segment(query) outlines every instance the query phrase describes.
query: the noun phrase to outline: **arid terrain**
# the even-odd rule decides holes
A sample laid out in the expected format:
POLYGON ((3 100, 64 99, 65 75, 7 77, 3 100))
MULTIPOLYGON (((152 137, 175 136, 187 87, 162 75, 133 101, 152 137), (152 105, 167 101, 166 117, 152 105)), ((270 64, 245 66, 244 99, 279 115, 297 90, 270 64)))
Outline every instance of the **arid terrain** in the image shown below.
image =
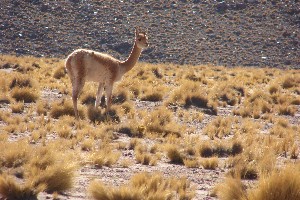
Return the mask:
MULTIPOLYGON (((247 189, 239 194, 247 195, 256 194, 253 190, 258 182, 262 182, 274 172, 279 180, 293 179, 299 168, 300 93, 299 89, 300 77, 299 70, 215 67, 210 65, 190 66, 181 66, 170 64, 160 64, 138 63, 114 89, 113 106, 112 112, 104 114, 104 109, 93 109, 97 85, 90 83, 86 85, 80 97, 79 109, 81 120, 77 121, 74 117, 73 107, 71 101, 71 83, 64 69, 64 60, 43 58, 6 56, 0 58, 0 84, 1 88, 0 111, 0 135, 1 157, 0 194, 5 196, 7 189, 13 187, 23 195, 26 188, 34 194, 38 194, 38 199, 84 199, 91 198, 91 191, 100 191, 105 195, 113 191, 117 194, 128 195, 135 191, 140 195, 141 190, 129 185, 128 181, 137 175, 136 179, 149 180, 138 173, 147 172, 153 177, 153 173, 160 172, 164 178, 175 177, 175 183, 185 185, 183 190, 175 189, 174 199, 216 199, 216 193, 222 200, 231 199, 232 193, 239 191, 232 186, 227 187, 226 177, 232 177, 229 183, 239 184, 238 180, 242 179, 247 189), (282 170, 292 165, 298 169, 287 168, 286 179, 278 177, 276 170, 282 170), (125 189, 111 189, 123 185, 127 185, 125 189), (97 184, 94 180, 102 181, 105 186, 97 184), (292 178, 288 177, 290 170, 292 170, 292 178), (226 185, 218 188, 219 183, 226 185), (191 184, 186 185, 185 179, 191 184)), ((158 182, 156 188, 161 189, 161 195, 174 194, 167 189, 160 188, 162 183, 158 182)), ((279 188, 289 188, 290 181, 279 188)), ((300 189, 297 181, 294 187, 300 189)), ((123 199, 119 197, 111 199, 123 199)), ((263 191, 267 190, 261 186, 263 191)))
POLYGON ((300 142, 300 59, 299 1, 258 1, 254 0, 232 1, 93 1, 82 0, 52 1, 26 0, 9 1, 3 0, 0 9, 0 200, 31 199, 59 199, 63 200, 104 199, 115 200, 164 199, 231 200, 300 199, 300 164, 299 160, 300 142), (104 98, 99 108, 93 108, 98 84, 86 83, 78 103, 80 120, 75 120, 71 96, 71 83, 64 68, 65 57, 75 49, 84 48, 106 52, 122 60, 128 56, 133 42, 135 25, 148 30, 150 46, 143 51, 139 62, 114 86, 112 111, 104 113, 104 98))
POLYGON ((287 68, 299 68, 300 32, 299 28, 300 20, 300 3, 296 0, 287 1, 283 0, 277 1, 249 0, 227 0, 223 1, 215 0, 145 1, 110 1, 74 0, 52 1, 28 0, 24 1, 18 0, 14 1, 2 0, 0 11, 0 53, 22 55, 28 55, 64 58, 76 48, 86 48, 109 53, 123 60, 130 52, 134 35, 134 27, 139 26, 149 31, 150 45, 140 60, 152 63, 201 64, 209 64, 231 66, 251 66, 287 68))

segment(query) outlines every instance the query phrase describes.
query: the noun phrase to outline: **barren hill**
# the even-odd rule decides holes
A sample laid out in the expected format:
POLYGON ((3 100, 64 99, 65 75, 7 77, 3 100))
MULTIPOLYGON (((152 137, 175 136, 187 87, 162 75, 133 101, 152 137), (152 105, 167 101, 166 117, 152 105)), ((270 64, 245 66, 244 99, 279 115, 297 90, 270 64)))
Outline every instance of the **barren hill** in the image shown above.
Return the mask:
POLYGON ((143 54, 140 60, 153 63, 168 62, 182 64, 198 64, 211 63, 216 65, 235 66, 257 66, 262 67, 266 66, 282 68, 300 68, 300 4, 298 0, 287 1, 237 0, 205 0, 155 1, 151 0, 145 1, 129 0, 131 1, 76 0, 50 1, 32 0, 2 0, 0 11, 0 54, 30 55, 63 58, 75 48, 87 48, 110 53, 119 59, 125 59, 129 53, 133 42, 133 27, 140 26, 148 29, 151 45, 143 54))

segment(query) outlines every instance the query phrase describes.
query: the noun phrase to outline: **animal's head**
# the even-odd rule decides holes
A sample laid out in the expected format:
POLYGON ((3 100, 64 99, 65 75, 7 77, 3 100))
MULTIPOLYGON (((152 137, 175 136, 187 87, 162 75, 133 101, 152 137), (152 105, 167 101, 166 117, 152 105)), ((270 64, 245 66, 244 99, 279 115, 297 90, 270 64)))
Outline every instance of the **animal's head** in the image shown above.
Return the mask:
POLYGON ((135 41, 138 47, 141 48, 145 48, 149 46, 147 33, 146 32, 142 32, 138 30, 140 29, 137 27, 135 29, 135 41))

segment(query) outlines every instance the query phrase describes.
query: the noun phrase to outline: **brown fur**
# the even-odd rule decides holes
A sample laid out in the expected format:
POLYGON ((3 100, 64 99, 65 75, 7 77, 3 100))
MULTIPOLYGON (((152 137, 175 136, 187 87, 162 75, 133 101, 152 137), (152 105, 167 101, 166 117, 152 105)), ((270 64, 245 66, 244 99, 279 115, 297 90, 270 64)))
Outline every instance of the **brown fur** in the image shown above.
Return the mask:
POLYGON ((104 88, 106 93, 107 103, 106 111, 110 110, 111 102, 111 97, 113 86, 115 82, 120 80, 123 75, 131 69, 136 63, 141 53, 142 49, 148 46, 148 39, 146 33, 140 33, 136 28, 135 38, 135 42, 132 50, 130 55, 126 61, 120 61, 108 55, 93 51, 89 50, 81 49, 76 50, 68 56, 65 65, 67 71, 72 83, 72 97, 74 108, 76 118, 78 118, 77 101, 79 94, 83 88, 86 81, 90 81, 99 82, 95 105, 96 107, 99 105, 101 96, 104 88))

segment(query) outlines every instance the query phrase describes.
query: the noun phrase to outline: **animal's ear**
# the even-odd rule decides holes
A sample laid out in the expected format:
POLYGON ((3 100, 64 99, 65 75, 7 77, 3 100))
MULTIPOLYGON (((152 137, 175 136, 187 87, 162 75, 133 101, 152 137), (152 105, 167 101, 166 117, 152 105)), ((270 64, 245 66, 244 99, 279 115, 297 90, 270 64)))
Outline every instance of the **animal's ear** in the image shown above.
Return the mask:
POLYGON ((139 27, 135 27, 135 36, 138 36, 139 34, 139 27))

